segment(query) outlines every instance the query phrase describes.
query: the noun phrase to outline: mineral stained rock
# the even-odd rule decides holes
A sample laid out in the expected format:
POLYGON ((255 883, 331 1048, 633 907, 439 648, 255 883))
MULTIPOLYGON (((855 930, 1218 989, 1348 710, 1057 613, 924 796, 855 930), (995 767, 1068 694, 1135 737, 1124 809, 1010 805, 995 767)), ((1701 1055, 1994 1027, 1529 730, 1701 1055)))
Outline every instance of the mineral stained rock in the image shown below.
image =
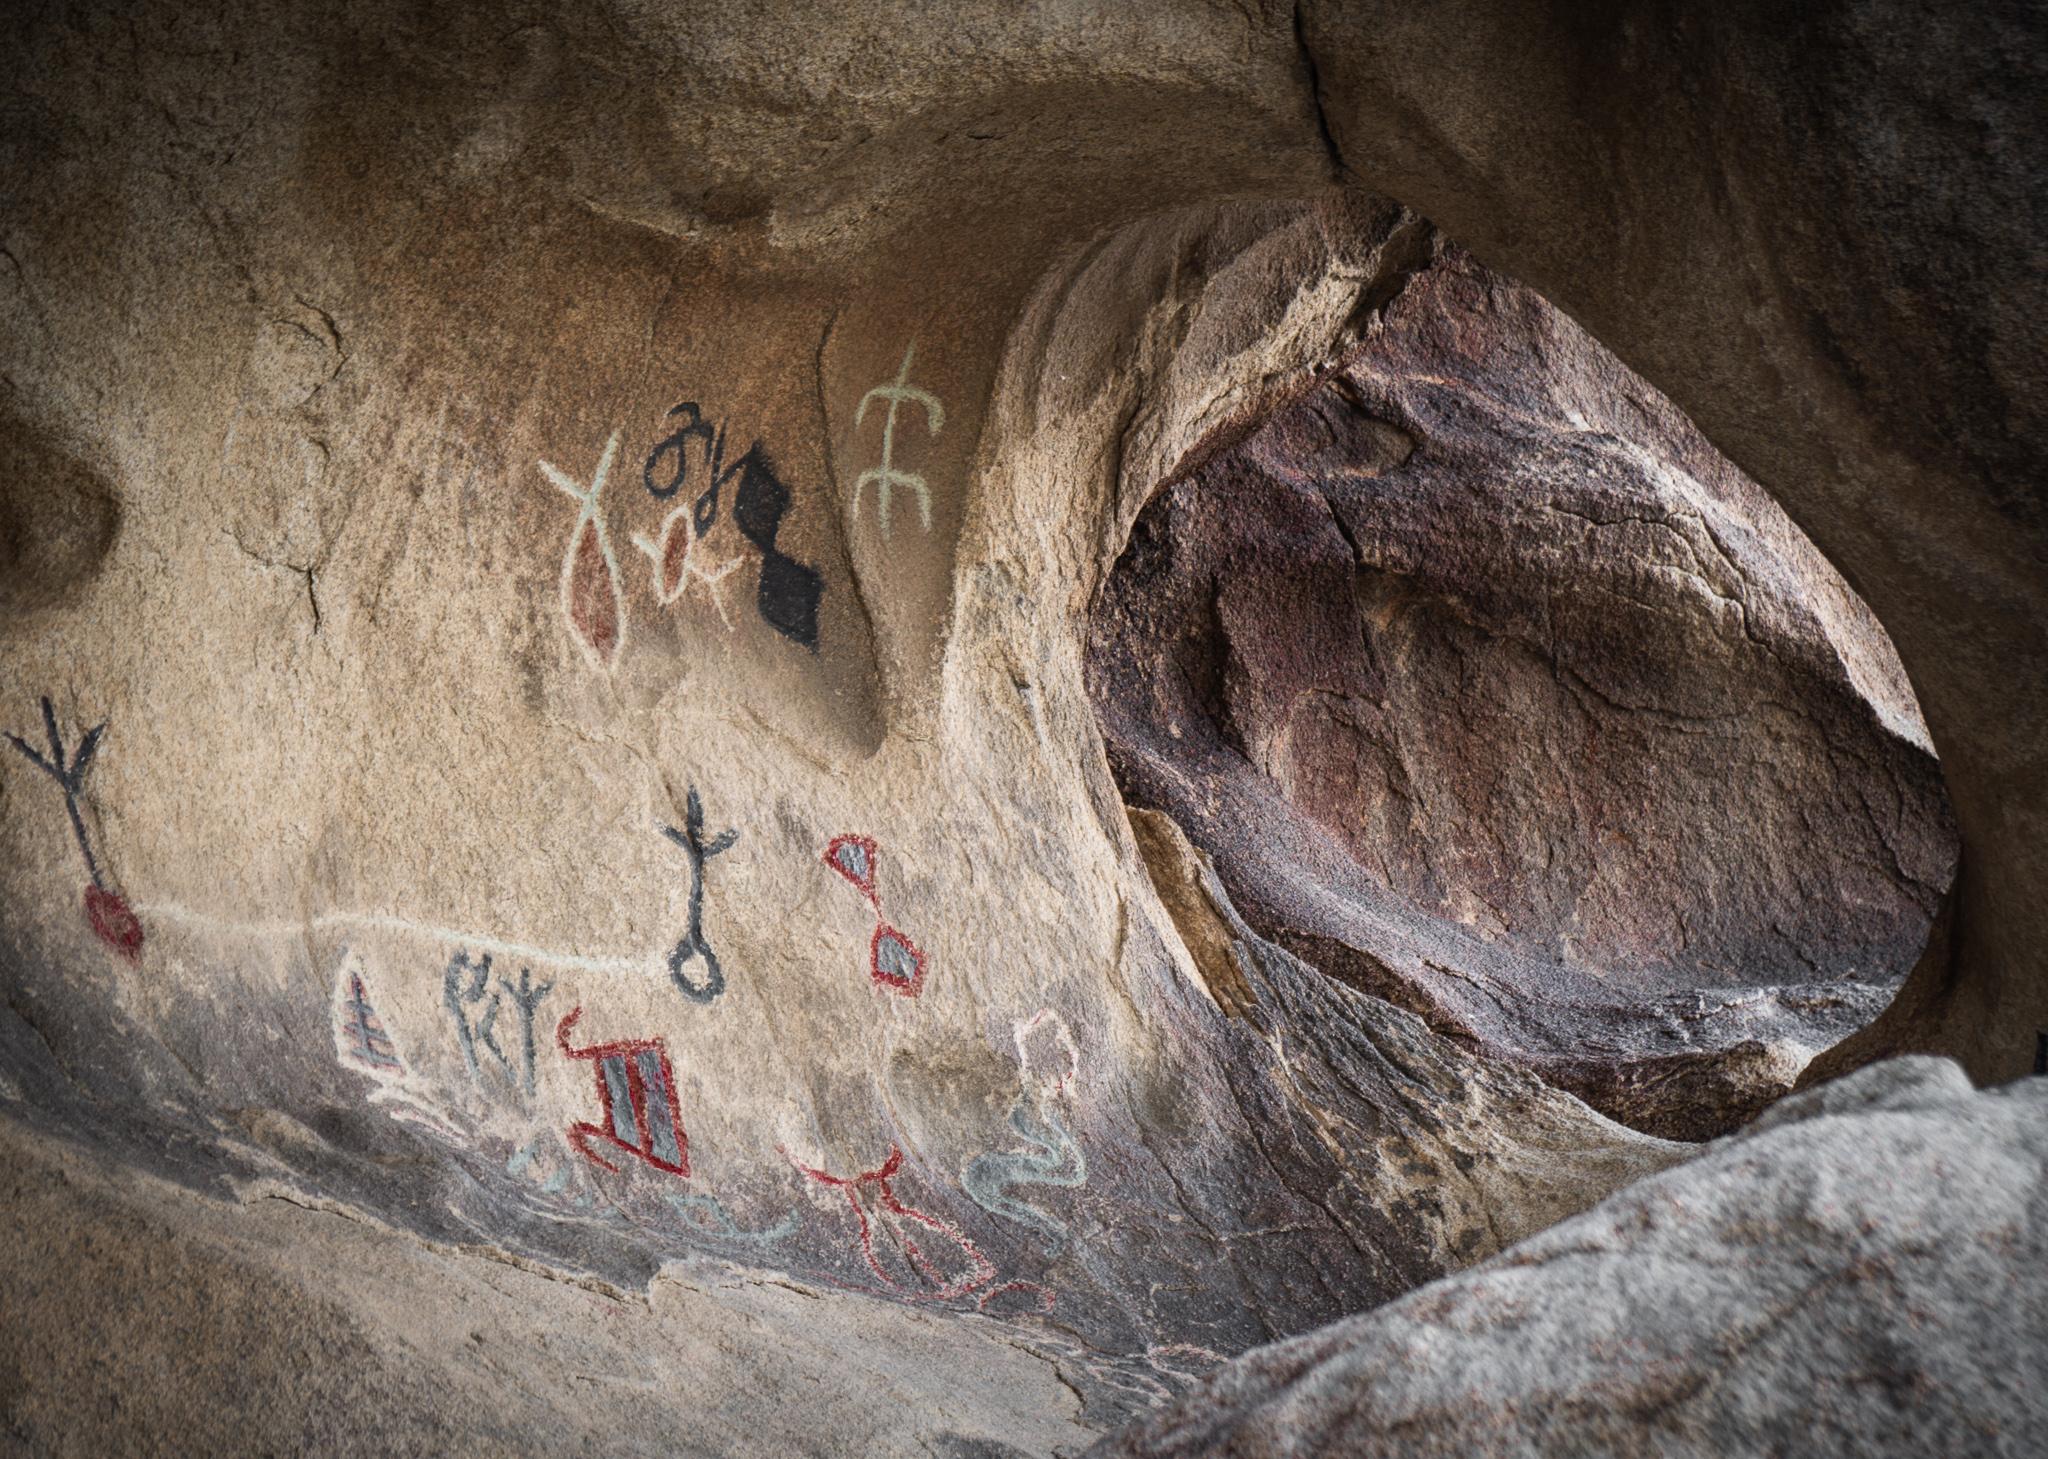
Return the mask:
MULTIPOLYGON (((719 4, 79 1, 0 12, 0 730, 0 1035, 19 1282, 1 1387, 10 1439, 50 1448, 161 1448, 255 1394, 230 1442, 290 1451, 364 1418, 427 1449, 570 1435, 673 1453, 699 1385, 707 1449, 1066 1452, 1248 1347, 1376 1306, 1494 1254, 1687 1154, 1560 1088, 1677 1132, 1643 1086, 1678 1078, 1724 1123, 1789 1067, 1781 1007, 1746 1054, 1734 1006, 1665 1068, 1636 1039, 1574 1052, 1526 1005, 1483 1019, 1443 972, 1375 982, 1303 933, 1194 806, 1120 796, 1084 670, 1091 616, 1148 506, 1204 469, 1328 476, 1267 423, 1346 374, 1369 407, 1358 460, 1443 493, 1420 418, 1480 378, 1431 394, 1403 355, 1355 369, 1402 301, 1451 284, 1436 230, 1555 303, 1672 399, 1800 524, 1878 614, 1920 694, 1962 842, 1957 880, 1907 992, 1851 1052, 1951 1051, 1983 1079, 2021 1073, 2048 1021, 2047 516, 2040 509, 2040 218, 2037 24, 2009 8, 1830 2, 1788 29, 1753 7, 1271 5, 719 4), (899 1413, 815 1376, 856 1329, 899 1413), (453 1311, 547 1309, 502 1362, 453 1311), (540 1294, 598 1294, 628 1337, 599 1341, 540 1294), (801 1391, 823 1394, 816 1428, 783 1411, 801 1391)), ((1871 809, 1905 864, 1860 866, 1856 817, 1827 819, 1813 848, 1869 905, 1786 920, 1782 868, 1711 859, 1742 915, 1681 888, 1703 955, 1613 898, 1582 936, 1560 909, 1574 859, 1510 897, 1536 838, 1446 875, 1441 838, 1388 840, 1384 882, 1346 889, 1462 939, 1442 964, 1513 989, 1584 942, 1626 1013, 1701 970, 1715 1010, 1805 954, 1836 991, 1903 946, 1943 872, 1938 822, 1871 809)), ((1857 637, 1774 618, 1773 570, 1716 528, 1615 528, 1663 564, 1637 608, 1677 605, 1731 694, 1739 654, 1825 731, 1855 785, 1918 785, 1907 715, 1873 729, 1886 671, 1772 668, 1732 637, 1733 599, 1782 651, 1857 637)), ((1367 848, 1310 781, 1388 728, 1334 724, 1263 743, 1277 823, 1325 837, 1312 902, 1367 848)), ((1442 686, 1461 627, 1417 613, 1416 669, 1442 686)), ((1502 590, 1553 583, 1549 565, 1506 555, 1502 590)), ((1826 785, 1770 802, 1833 818, 1826 785)), ((1505 591, 1479 624, 1527 633, 1505 591)), ((1277 730, 1247 679, 1244 728, 1277 730)))
POLYGON ((1704 1138, 1736 1125, 1788 1088, 1809 1057, 1871 1020, 1919 957, 1953 869, 1954 837, 1938 769, 1896 655, 1868 611, 1773 504, 1653 391, 1545 303, 1454 251, 1394 281, 1381 327, 1300 400, 1166 488, 1143 511, 1091 624, 1090 687, 1126 799, 1169 811, 1210 854, 1246 917, 1316 966, 1414 1010, 1473 1048, 1535 1068, 1617 1119, 1672 1138, 1704 1138))
MULTIPOLYGON (((1426 225, 1389 203, 1202 209, 1142 221, 1037 283, 1014 329, 691 274, 639 228, 583 217, 500 238, 513 288, 474 289, 474 238, 426 222, 485 200, 430 167, 422 194, 365 187, 346 265, 326 255, 325 213, 281 217, 246 247, 266 282, 253 303, 204 256, 181 294, 145 290, 129 306, 196 366, 164 381, 99 356, 90 330, 109 260, 20 241, 52 325, 30 348, 38 441, 61 442, 85 420, 62 403, 87 370, 113 399, 70 481, 109 459, 122 511, 110 548, 46 554, 72 572, 6 635, 3 845, 1 1089, 15 1118, 221 1200, 276 1191, 440 1247, 480 1248, 634 1291, 673 1267, 737 1263, 957 1320, 1000 1320, 1059 1364, 1098 1431, 1235 1351, 1375 1305, 1536 1231, 1682 1153, 1263 943, 1167 816, 1134 825, 1107 772, 1081 672, 1087 606, 1142 499, 1231 417, 1268 409, 1272 379, 1305 380, 1408 264, 1426 225), (1104 429, 1142 403, 1126 453, 1103 453, 1104 429)), ((147 216, 157 181, 123 173, 147 216)), ((135 229, 104 249, 157 246, 135 229)))
POLYGON ((1910 673, 1941 761, 1963 848, 1949 935, 1855 1052, 1857 1060, 1907 1050, 1954 1054, 1985 1083, 2031 1073, 2048 1015, 2048 732, 2048 505, 2038 488, 2048 429, 2040 331, 2048 300, 2038 241, 2048 229, 2048 116, 2035 100, 2048 83, 2048 35, 2037 7, 1987 3, 1930 17, 1909 0, 1821 0, 1785 30, 1748 7, 1592 9, 1569 1, 1467 7, 1454 22, 1421 8, 1309 0, 1297 11, 1335 166, 1425 214, 1463 245, 1557 305, 1673 400, 1730 459, 1767 488, 1878 615, 1910 673))
MULTIPOLYGON (((0 1131, 0 1261, 11 1319, 0 1327, 0 1453, 15 1455, 308 1455, 421 1459, 458 1454, 630 1456, 634 1459, 779 1459, 798 1454, 938 1454, 947 1459, 998 1459, 1079 1451, 1101 1432, 1061 1372, 1089 1381, 1074 1345, 1024 1341, 1007 1323, 961 1318, 739 1268, 671 1269, 634 1291, 505 1258, 504 1253, 426 1245, 284 1189, 250 1190, 244 1202, 216 1202, 70 1146, 37 1139, 11 1121, 0 1131)), ((1135 1387, 1141 1370, 1125 1363, 1117 1380, 1135 1387)))
POLYGON ((1382 1309, 1243 1356, 1163 1412, 1091 1451, 1091 1459, 1495 1456, 1792 1454, 2020 1456, 2039 1452, 2040 1386, 2048 1374, 2048 1080, 1978 1092, 1950 1060, 1893 1060, 1781 1102, 1745 1131, 1480 1266, 1430 1285, 1382 1309))

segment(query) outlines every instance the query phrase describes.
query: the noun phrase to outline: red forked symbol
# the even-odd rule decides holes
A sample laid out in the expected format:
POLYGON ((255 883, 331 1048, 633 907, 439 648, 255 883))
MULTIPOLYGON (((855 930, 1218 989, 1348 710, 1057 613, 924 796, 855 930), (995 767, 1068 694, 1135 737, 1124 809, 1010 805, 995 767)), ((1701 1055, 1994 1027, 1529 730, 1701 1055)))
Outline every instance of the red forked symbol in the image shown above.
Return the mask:
POLYGON ((892 1186, 904 1160, 901 1148, 893 1144, 880 1168, 841 1178, 802 1164, 783 1152, 797 1170, 810 1179, 843 1192, 858 1221, 858 1239, 866 1264, 888 1288, 933 1300, 951 1300, 973 1292, 991 1282, 997 1274, 994 1266, 964 1234, 945 1222, 899 1200, 892 1186), (871 1221, 859 1198, 861 1188, 873 1186, 879 1209, 900 1222, 914 1223, 944 1236, 958 1247, 969 1263, 966 1273, 949 1282, 932 1264, 914 1238, 905 1232, 899 1236, 905 1257, 917 1273, 935 1289, 930 1294, 912 1293, 888 1273, 877 1258, 871 1221))

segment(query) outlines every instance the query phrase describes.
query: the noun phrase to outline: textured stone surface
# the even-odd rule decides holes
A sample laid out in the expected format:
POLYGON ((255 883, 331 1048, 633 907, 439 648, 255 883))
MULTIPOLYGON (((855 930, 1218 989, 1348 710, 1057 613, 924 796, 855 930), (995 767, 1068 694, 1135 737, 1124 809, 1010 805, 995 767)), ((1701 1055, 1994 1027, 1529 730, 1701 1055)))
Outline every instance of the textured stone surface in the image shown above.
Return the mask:
POLYGON ((1907 0, 1826 0, 1786 28, 1748 4, 1679 13, 1653 4, 1600 12, 1564 0, 1534 7, 1468 4, 1452 19, 1411 7, 1307 3, 1300 12, 1335 169, 1403 200, 1482 258, 1550 299, 1673 400, 1725 454, 1770 491, 1877 613, 1911 675, 1942 763, 1963 846, 1951 936, 1856 1056, 1911 1049, 1957 1054, 1981 1081, 2031 1072, 2037 1032, 2048 1027, 2048 732, 2048 511, 2037 485, 2048 438, 2048 392, 2038 340, 2048 289, 2038 243, 2048 225, 2048 121, 2033 100, 2048 81, 2048 30, 2037 8, 1996 3, 1932 16, 1907 0))
POLYGON ((11 1318, 0 1330, 0 1453, 28 1455, 182 1454, 779 1456, 878 1453, 976 1459, 1075 1451, 1100 1432, 1058 1372, 1082 1367, 1052 1343, 1031 1343, 992 1320, 963 1320, 708 1262, 674 1266, 632 1293, 477 1252, 421 1243, 275 1189, 226 1205, 32 1137, 11 1122, 0 1128, 0 1258, 11 1318), (65 1320, 29 1326, 22 1314, 61 1311, 65 1320))
MULTIPOLYGON (((1187 951, 1106 771, 1079 668, 1087 586, 1118 550, 1104 505, 1143 491, 1225 411, 1260 407, 1268 379, 1324 357, 1368 291, 1404 263, 1412 219, 1376 205, 1232 210, 1142 223, 1033 294, 995 387, 974 382, 972 355, 1002 341, 944 316, 924 328, 796 289, 674 282, 671 257, 633 231, 566 221, 494 234, 530 290, 465 291, 462 328, 398 279, 475 236, 369 216, 338 279, 243 307, 232 288, 145 295, 136 310, 209 305, 245 328, 181 338, 216 365, 179 386, 213 398, 155 404, 154 471, 122 467, 123 529, 92 579, 8 638, 7 852, 5 1064, 22 1118, 220 1197, 275 1187, 439 1244, 489 1247, 631 1289, 698 1253, 1075 1345, 1072 1379, 1098 1429, 1187 1367, 1382 1301, 1582 1207, 1678 1153, 1269 949, 1234 1004, 1187 951), (1146 401, 1150 460, 1105 458, 1102 426, 1146 401), (884 434, 892 459, 890 533, 880 521, 884 434), (472 367, 480 333, 502 341, 490 371, 472 367), (730 378, 729 359, 801 362, 730 378), (1147 336, 1146 361, 1101 346, 1147 336), (679 533, 692 576, 667 572, 679 533)), ((265 264, 309 241, 282 221, 255 252, 265 264)), ((142 409, 160 387, 119 377, 107 386, 142 409)))
POLYGON ((1674 1138, 1705 1138, 1739 1123, 1788 1088, 1809 1056, 1870 1021, 1919 958, 1951 871, 1955 845, 1939 775, 1897 657, 1868 612, 1789 522, 1650 389, 1541 301, 1455 252, 1399 280, 1380 327, 1309 395, 1163 491, 1145 509, 1091 622, 1090 687, 1125 798, 1168 810, 1206 848, 1251 920, 1317 966, 1408 1007, 1487 1054, 1524 1062, 1619 1119, 1674 1138))
MULTIPOLYGON (((1784 23, 1760 11, 1175 2, 1155 6, 493 5, 267 0, 230 10, 151 0, 7 7, 0 35, 0 722, 50 765, 0 746, 0 1094, 11 1118, 216 1199, 272 1190, 399 1233, 638 1290, 674 1261, 710 1255, 1052 1344, 1094 1430, 1215 1358, 1384 1300, 1541 1228, 1679 1153, 1251 941, 1168 818, 1131 820, 1110 777, 1081 672, 1087 609, 1157 486, 1228 446, 1362 342, 1433 223, 1580 319, 1790 510, 1885 622, 1923 699, 1964 848, 1947 933, 1872 1044, 1945 1048, 1986 1076, 2024 1068, 2048 1014, 2044 979, 2048 525, 2039 508, 2039 45, 2024 14, 1838 2, 1784 23), (876 852, 827 864, 845 835, 876 852)), ((257 1349, 245 1389, 289 1396, 302 1369, 257 1349)), ((62 1331, 66 1293, 51 1287, 21 1328, 62 1331)), ((537 1357, 506 1381, 544 1388, 564 1371, 537 1357)))
POLYGON ((1258 1456, 1728 1454, 2016 1456, 2038 1452, 2048 1347, 2048 1079, 1978 1093, 1951 1061, 1890 1061, 1781 1103, 1741 1134, 1474 1269, 1431 1285, 1373 1313, 1243 1356, 1167 1410, 1090 1452, 1098 1459, 1258 1456))

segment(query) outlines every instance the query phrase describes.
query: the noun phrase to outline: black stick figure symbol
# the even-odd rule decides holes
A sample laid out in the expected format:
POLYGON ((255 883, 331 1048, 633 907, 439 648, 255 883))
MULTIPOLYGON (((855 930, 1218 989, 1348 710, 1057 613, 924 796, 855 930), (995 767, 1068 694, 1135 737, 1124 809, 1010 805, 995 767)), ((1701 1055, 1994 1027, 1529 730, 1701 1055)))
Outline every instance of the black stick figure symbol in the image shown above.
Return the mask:
POLYGON ((687 793, 685 830, 679 831, 670 825, 661 827, 665 835, 682 849, 688 860, 691 875, 687 931, 669 952, 668 967, 672 981, 687 998, 700 1003, 710 1003, 723 993, 725 982, 719 959, 704 937, 701 924, 704 864, 710 858, 730 848, 739 837, 736 829, 727 829, 706 845, 703 839, 704 817, 698 793, 692 786, 687 793), (706 976, 701 984, 692 982, 683 971, 693 957, 702 957, 706 976))
POLYGON ((64 796, 66 808, 75 837, 94 886, 106 890, 106 883, 93 851, 79 807, 85 779, 107 727, 105 721, 86 732, 68 762, 50 698, 44 695, 39 702, 50 748, 50 758, 46 758, 23 739, 10 733, 5 736, 20 752, 56 781, 64 796))

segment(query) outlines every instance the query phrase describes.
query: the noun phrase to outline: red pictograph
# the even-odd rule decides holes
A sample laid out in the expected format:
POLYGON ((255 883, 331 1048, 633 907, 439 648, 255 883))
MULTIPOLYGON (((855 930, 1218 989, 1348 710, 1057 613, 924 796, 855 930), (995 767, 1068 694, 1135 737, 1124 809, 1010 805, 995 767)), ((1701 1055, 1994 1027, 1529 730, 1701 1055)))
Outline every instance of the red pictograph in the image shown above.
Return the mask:
POLYGON ((591 1147, 592 1138, 604 1141, 664 1172, 686 1178, 690 1175, 687 1137, 681 1120, 672 1069, 664 1043, 659 1039, 624 1040, 578 1049, 569 1044, 568 1034, 582 1016, 580 1005, 562 1018, 557 1029, 557 1047, 569 1058, 592 1061, 599 1102, 605 1114, 605 1124, 577 1122, 566 1133, 571 1145, 598 1166, 615 1173, 619 1168, 591 1147))
POLYGON ((9 733, 5 737, 25 757, 55 781, 63 795, 68 819, 91 880, 84 890, 83 903, 89 924, 103 943, 131 962, 139 962, 145 936, 143 927, 126 898, 110 883, 94 851, 82 807, 85 782, 108 726, 105 721, 85 732, 71 752, 66 750, 50 697, 42 696, 40 705, 48 749, 47 755, 21 737, 9 733))
POLYGON ((120 893, 95 885, 88 885, 84 892, 84 903, 89 922, 97 936, 107 945, 131 961, 138 961, 144 941, 144 932, 139 920, 120 893))
POLYGON ((875 881, 878 845, 871 837, 848 834, 836 837, 828 844, 824 856, 825 863, 852 884, 879 912, 879 904, 875 881))
POLYGON ((877 918, 869 950, 869 969, 872 982, 904 996, 915 998, 920 994, 926 970, 926 956, 909 936, 883 919, 877 887, 879 848, 871 837, 847 834, 830 840, 823 856, 824 863, 856 888, 870 904, 877 918))
POLYGON ((578 504, 578 515, 562 565, 559 589, 563 614, 587 660, 601 671, 614 666, 626 637, 625 607, 620 572, 605 527, 600 498, 620 443, 616 431, 607 442, 588 488, 545 459, 537 464, 545 477, 578 504))
POLYGON ((1028 1297, 1032 1305, 1028 1307, 1000 1308, 1002 1312, 1018 1311, 1044 1315, 1054 1312, 1056 1304, 1055 1294, 1043 1285, 1027 1281, 1011 1281, 983 1292, 977 1300, 977 1310, 985 1313, 1000 1299, 1016 1294, 1021 1299, 1028 1297))
POLYGON ((793 1166, 808 1178, 843 1192, 857 1219, 859 1243, 867 1265, 890 1290, 919 1300, 952 1300, 972 1293, 993 1281, 997 1274, 994 1265, 957 1228, 900 1200, 892 1185, 905 1159, 899 1145, 892 1145, 881 1167, 841 1178, 790 1159, 793 1166), (923 1227, 953 1242, 967 1263, 965 1271, 950 1277, 943 1274, 910 1232, 898 1229, 897 1238, 911 1267, 933 1290, 917 1291, 891 1276, 878 1257, 872 1221, 860 1198, 870 1191, 880 1213, 894 1221, 923 1227))
POLYGON ((921 991, 925 970, 925 955, 907 935, 885 922, 879 922, 871 939, 869 970, 873 981, 905 996, 915 998, 921 991))

